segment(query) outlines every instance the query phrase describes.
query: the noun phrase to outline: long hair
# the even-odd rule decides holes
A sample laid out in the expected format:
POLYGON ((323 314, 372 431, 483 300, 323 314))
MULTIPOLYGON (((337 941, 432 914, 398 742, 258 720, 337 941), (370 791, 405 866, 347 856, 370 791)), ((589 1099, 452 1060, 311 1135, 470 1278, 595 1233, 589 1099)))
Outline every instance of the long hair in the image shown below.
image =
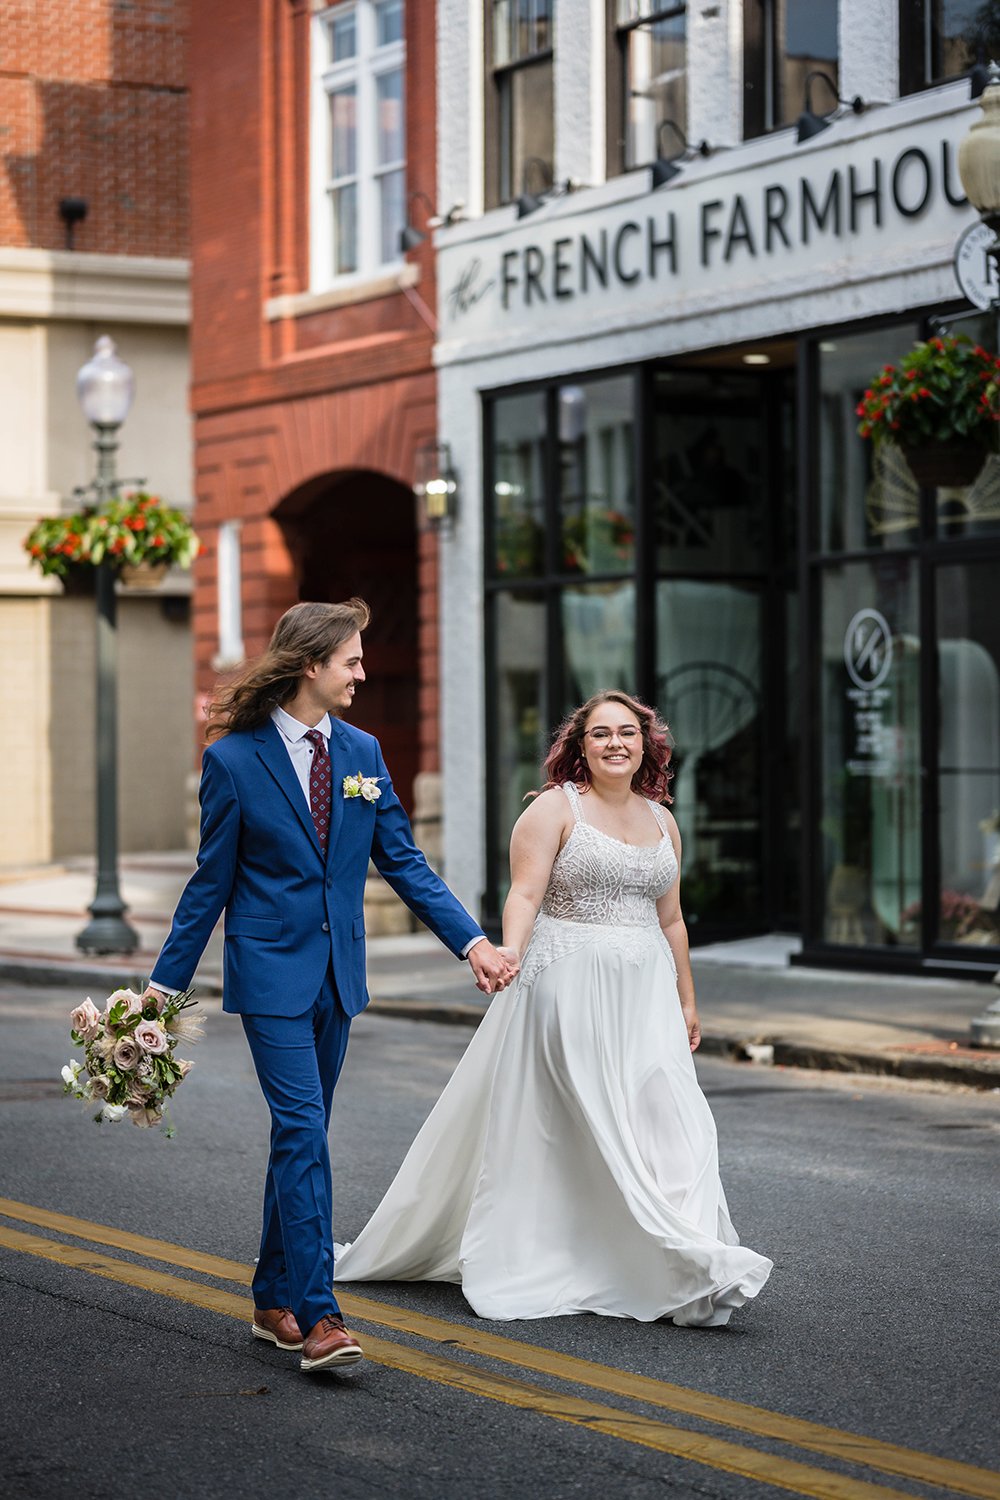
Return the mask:
POLYGON ((616 703, 631 711, 639 721, 643 743, 643 758, 630 783, 634 792, 658 803, 670 803, 668 784, 673 774, 669 767, 672 751, 672 738, 668 727, 653 708, 621 690, 614 689, 597 693, 569 714, 557 732, 543 768, 547 778, 543 790, 569 782, 590 786, 591 778, 583 747, 584 733, 589 716, 601 703, 616 703))
POLYGON ((274 708, 286 702, 293 696, 306 669, 313 664, 325 662, 336 648, 367 627, 370 617, 369 606, 359 597, 341 603, 304 602, 291 607, 279 618, 266 651, 261 657, 243 667, 233 679, 217 688, 207 710, 206 739, 210 742, 228 733, 257 727, 267 720, 274 708))

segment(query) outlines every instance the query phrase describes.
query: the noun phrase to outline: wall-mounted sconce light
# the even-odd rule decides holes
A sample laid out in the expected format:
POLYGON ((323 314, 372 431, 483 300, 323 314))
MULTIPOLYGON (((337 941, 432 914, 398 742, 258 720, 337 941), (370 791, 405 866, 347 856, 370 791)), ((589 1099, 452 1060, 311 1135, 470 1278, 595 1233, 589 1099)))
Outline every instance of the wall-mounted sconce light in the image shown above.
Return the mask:
POLYGON ((676 178, 682 170, 684 161, 694 154, 707 157, 713 153, 713 148, 707 140, 702 140, 695 148, 690 145, 683 130, 673 119, 665 118, 658 123, 656 134, 656 144, 657 156, 651 168, 651 186, 653 190, 664 186, 676 178), (679 140, 681 149, 668 156, 663 145, 663 131, 668 128, 679 140))
POLYGON ((87 216, 89 204, 85 198, 73 196, 61 198, 58 207, 59 215, 65 225, 66 239, 66 250, 74 250, 74 232, 76 224, 82 222, 87 216))
POLYGON ((804 109, 797 120, 797 145, 812 138, 828 128, 839 115, 839 106, 844 105, 849 107, 854 114, 859 115, 868 107, 868 103, 859 95, 849 101, 840 97, 836 84, 828 74, 821 70, 812 70, 806 75, 804 89, 804 109), (819 78, 825 83, 836 101, 835 107, 829 114, 821 115, 814 112, 812 106, 811 86, 812 80, 819 78))
POLYGON ((430 441, 418 448, 415 455, 414 478, 414 491, 418 501, 421 523, 433 530, 450 531, 457 515, 459 496, 458 478, 452 466, 450 447, 446 442, 430 441))
POLYGON ((401 254, 405 254, 418 248, 426 239, 426 232, 418 230, 412 222, 412 205, 419 200, 426 206, 428 228, 434 227, 437 222, 434 207, 427 195, 422 190, 418 189, 408 195, 406 222, 400 233, 399 242, 401 254))
POLYGON ((554 188, 553 174, 547 162, 538 157, 528 157, 525 162, 522 177, 522 191, 517 200, 517 218, 523 218, 541 208, 546 198, 554 188), (536 170, 537 176, 542 179, 542 190, 537 193, 531 191, 529 187, 530 170, 533 166, 536 170))

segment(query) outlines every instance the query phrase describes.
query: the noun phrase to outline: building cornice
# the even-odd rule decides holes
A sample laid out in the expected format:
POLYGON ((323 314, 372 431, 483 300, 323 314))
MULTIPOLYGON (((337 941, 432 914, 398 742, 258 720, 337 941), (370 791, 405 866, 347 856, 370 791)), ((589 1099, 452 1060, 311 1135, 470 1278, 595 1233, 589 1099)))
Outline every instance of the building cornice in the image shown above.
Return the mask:
POLYGON ((96 321, 186 326, 190 321, 190 261, 179 258, 139 257, 0 247, 0 317, 96 321))

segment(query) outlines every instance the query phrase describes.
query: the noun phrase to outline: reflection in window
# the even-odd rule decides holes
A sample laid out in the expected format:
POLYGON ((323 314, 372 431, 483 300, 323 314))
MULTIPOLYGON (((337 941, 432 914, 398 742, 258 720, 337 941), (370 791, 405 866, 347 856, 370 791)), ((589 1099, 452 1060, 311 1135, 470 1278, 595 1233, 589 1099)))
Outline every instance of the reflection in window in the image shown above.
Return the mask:
POLYGON ((624 118, 625 169, 652 162, 658 154, 658 129, 663 120, 672 120, 683 133, 687 131, 686 5, 659 0, 616 0, 615 12, 624 118))
POLYGON ((543 722, 543 693, 545 650, 545 605, 540 597, 503 590, 494 598, 496 651, 494 672, 496 727, 494 747, 494 795, 498 822, 494 876, 501 903, 509 886, 508 846, 511 829, 525 806, 525 794, 542 786, 540 768, 548 746, 548 725, 543 722))
POLYGON ((900 0, 899 11, 900 43, 900 94, 909 94, 941 81, 959 76, 976 64, 983 64, 1000 55, 1000 15, 995 5, 978 0, 900 0))
POLYGON ((565 660, 563 711, 568 712, 600 691, 616 688, 631 692, 635 691, 634 647, 635 639, 635 587, 630 582, 619 584, 573 585, 564 589, 560 594, 565 660))
POLYGON ((754 920, 762 904, 761 739, 761 594, 757 587, 688 579, 660 581, 656 595, 657 647, 657 700, 675 739, 673 805, 684 847, 684 904, 688 922, 754 920))
POLYGON ((899 358, 919 336, 917 325, 904 325, 833 338, 820 344, 820 413, 818 481, 820 486, 820 550, 827 552, 884 549, 912 543, 919 532, 920 491, 901 450, 889 444, 873 452, 873 445, 858 436, 856 405, 880 367, 899 358))
POLYGON ((975 946, 1000 944, 1000 619, 996 607, 996 562, 954 564, 940 569, 937 576, 938 664, 940 686, 939 811, 941 874, 938 920, 938 940, 975 946))
POLYGON ((557 394, 557 416, 560 493, 562 520, 560 572, 617 573, 631 570, 635 558, 635 507, 633 473, 633 421, 634 383, 628 376, 613 380, 561 387, 557 394))
POLYGON ((488 102, 488 130, 493 138, 487 140, 488 195, 490 206, 510 202, 527 187, 537 191, 553 182, 554 163, 552 0, 491 0, 490 62, 492 97, 488 102))
POLYGON ((655 387, 653 494, 657 568, 661 571, 707 573, 761 571, 765 560, 764 463, 762 436, 764 429, 759 378, 672 372, 657 375, 655 387))
POLYGON ((806 76, 817 69, 828 75, 833 87, 829 90, 817 79, 815 104, 822 113, 835 107, 839 86, 838 0, 744 0, 744 137, 748 139, 794 124, 804 107, 806 76))
POLYGON ((324 120, 323 133, 314 138, 316 216, 313 225, 313 264, 314 286, 353 273, 370 274, 399 259, 399 234, 405 222, 405 53, 403 0, 355 0, 318 13, 314 22, 315 86, 320 97, 315 118, 324 120))
POLYGON ((543 572, 545 532, 544 511, 544 478, 546 403, 545 394, 507 397, 495 402, 492 408, 493 471, 492 484, 493 568, 502 579, 536 576, 543 572))
POLYGON ((858 563, 828 568, 823 575, 820 697, 822 898, 824 905, 823 935, 829 943, 851 946, 918 944, 921 865, 919 633, 915 571, 909 558, 858 563))

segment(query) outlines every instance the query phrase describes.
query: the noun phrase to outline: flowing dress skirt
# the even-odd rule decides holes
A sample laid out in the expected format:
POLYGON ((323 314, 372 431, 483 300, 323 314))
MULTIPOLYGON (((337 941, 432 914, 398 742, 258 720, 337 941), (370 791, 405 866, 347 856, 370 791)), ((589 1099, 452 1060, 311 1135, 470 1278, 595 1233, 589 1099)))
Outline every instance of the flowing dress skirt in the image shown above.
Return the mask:
POLYGON ((336 1281, 435 1280, 458 1282, 475 1313, 493 1320, 540 1318, 586 1311, 647 1321, 665 1317, 686 1325, 719 1325, 762 1288, 773 1264, 738 1243, 719 1178, 715 1122, 697 1081, 668 951, 648 944, 638 956, 595 940, 564 955, 496 997, 374 1215, 353 1244, 338 1247, 336 1281))

